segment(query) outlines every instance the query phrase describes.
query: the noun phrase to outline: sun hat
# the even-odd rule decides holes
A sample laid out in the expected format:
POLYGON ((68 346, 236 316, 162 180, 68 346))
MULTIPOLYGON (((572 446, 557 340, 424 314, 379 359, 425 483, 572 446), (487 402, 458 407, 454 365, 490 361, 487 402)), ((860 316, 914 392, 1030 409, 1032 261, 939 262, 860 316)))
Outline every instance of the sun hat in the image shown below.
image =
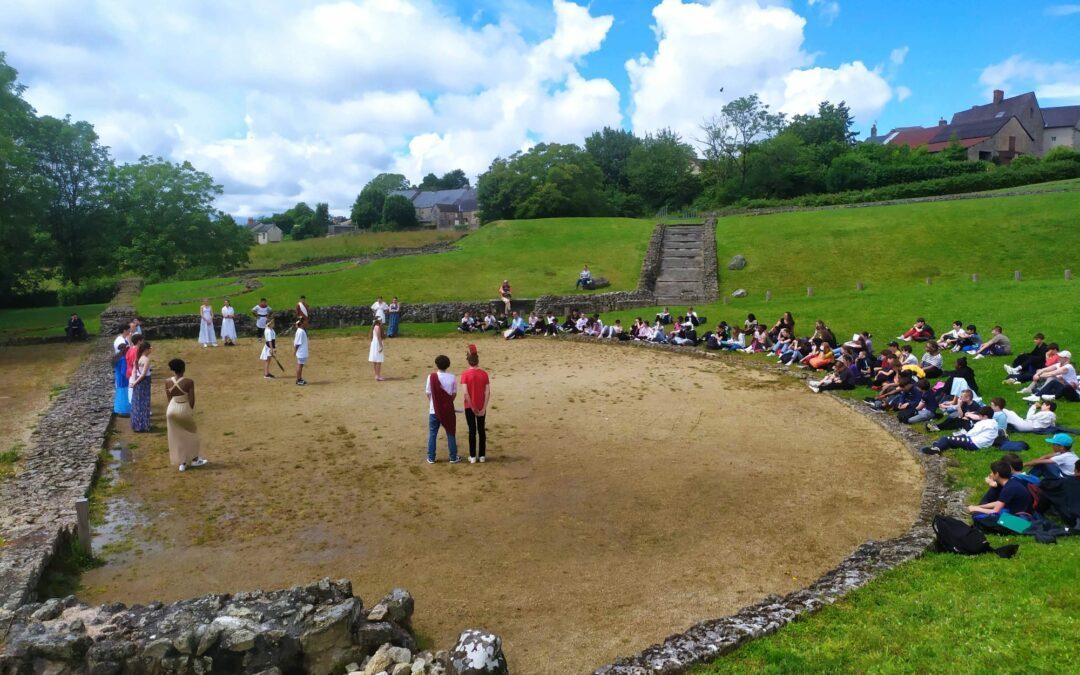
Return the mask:
POLYGON ((1073 444, 1073 440, 1072 437, 1064 433, 1058 433, 1051 437, 1044 440, 1045 442, 1050 444, 1059 445, 1067 448, 1071 448, 1073 444))
POLYGON ((1070 351, 1064 350, 1066 351, 1059 351, 1057 355, 1061 358, 1067 358, 1071 359, 1072 355, 1070 351))

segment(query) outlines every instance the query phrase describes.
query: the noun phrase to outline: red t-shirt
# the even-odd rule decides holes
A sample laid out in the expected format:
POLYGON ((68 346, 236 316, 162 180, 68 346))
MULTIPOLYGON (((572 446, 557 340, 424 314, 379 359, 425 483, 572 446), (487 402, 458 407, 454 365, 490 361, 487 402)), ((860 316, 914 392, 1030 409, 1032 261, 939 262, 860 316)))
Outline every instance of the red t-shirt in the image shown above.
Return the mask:
POLYGON ((464 371, 461 377, 461 385, 466 388, 469 398, 471 404, 466 404, 466 408, 473 409, 483 409, 486 403, 485 398, 487 385, 489 384, 489 376, 483 369, 470 367, 464 371))

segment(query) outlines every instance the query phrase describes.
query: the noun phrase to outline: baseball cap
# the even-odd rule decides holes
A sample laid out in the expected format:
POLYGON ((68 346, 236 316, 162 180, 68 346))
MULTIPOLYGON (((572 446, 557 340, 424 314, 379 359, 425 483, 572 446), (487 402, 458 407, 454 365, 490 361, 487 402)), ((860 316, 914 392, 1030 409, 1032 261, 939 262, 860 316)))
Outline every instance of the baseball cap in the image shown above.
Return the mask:
POLYGON ((1072 355, 1070 351, 1065 350, 1063 351, 1059 351, 1057 355, 1061 358, 1067 358, 1071 359, 1072 355))
POLYGON ((1058 433, 1044 441, 1050 444, 1060 445, 1067 448, 1071 448, 1073 444, 1073 440, 1072 437, 1064 433, 1058 433))

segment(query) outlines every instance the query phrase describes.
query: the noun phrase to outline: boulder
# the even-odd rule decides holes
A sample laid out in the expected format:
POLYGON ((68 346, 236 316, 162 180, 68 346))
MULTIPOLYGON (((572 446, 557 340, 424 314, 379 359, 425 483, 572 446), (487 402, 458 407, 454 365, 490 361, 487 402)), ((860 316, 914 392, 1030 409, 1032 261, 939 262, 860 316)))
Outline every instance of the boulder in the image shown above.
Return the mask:
POLYGON ((468 629, 461 633, 455 646, 449 654, 451 670, 456 675, 508 675, 508 666, 502 650, 501 638, 491 633, 475 629, 468 629))
POLYGON ((745 268, 747 264, 746 258, 741 255, 735 255, 731 260, 728 265, 728 270, 740 270, 745 268))
POLYGON ((364 675, 376 675, 382 672, 386 672, 390 670, 394 664, 394 661, 390 654, 391 645, 387 643, 379 648, 371 657, 368 661, 363 671, 364 675))
POLYGON ((740 298, 747 297, 748 293, 746 289, 741 288, 736 290, 732 293, 732 297, 740 298))
POLYGON ((378 620, 385 619, 405 627, 409 627, 414 609, 414 599, 407 590, 399 588, 394 588, 385 597, 381 599, 378 605, 386 608, 386 615, 378 620))
POLYGON ((307 672, 318 674, 340 671, 344 665, 356 657, 356 650, 352 639, 353 631, 362 611, 362 604, 357 598, 353 597, 320 610, 312 618, 312 625, 300 635, 299 640, 304 656, 304 664, 307 672))

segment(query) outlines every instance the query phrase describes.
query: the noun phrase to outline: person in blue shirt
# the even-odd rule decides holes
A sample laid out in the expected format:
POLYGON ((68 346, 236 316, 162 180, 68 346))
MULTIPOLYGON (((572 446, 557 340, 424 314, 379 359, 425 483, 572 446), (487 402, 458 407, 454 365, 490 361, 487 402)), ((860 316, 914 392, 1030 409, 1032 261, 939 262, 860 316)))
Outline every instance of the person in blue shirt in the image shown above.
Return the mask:
POLYGON ((592 287, 591 273, 587 264, 583 268, 579 275, 575 288, 580 288, 584 290, 587 290, 592 287))
POLYGON ((516 310, 512 314, 513 318, 508 329, 504 335, 507 340, 521 338, 525 337, 526 325, 525 321, 516 310))

